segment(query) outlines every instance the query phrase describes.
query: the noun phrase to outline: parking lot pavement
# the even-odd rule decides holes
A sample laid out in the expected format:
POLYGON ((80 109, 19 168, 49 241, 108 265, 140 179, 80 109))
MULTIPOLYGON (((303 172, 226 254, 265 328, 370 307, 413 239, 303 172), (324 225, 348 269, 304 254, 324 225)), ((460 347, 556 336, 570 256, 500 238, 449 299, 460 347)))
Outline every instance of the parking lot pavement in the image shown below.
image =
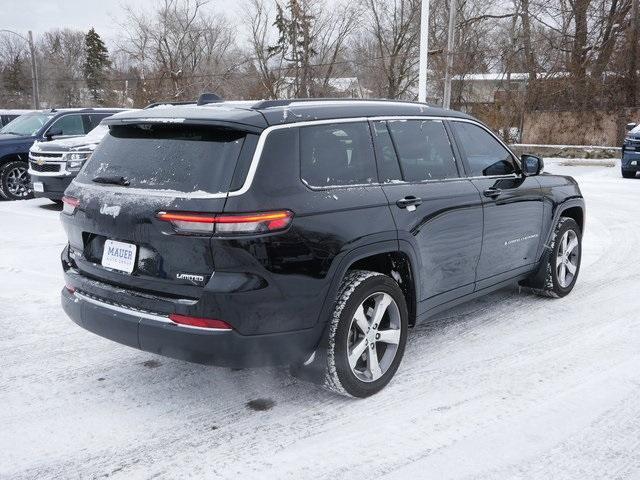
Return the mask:
POLYGON ((0 203, 0 326, 0 396, 4 407, 0 413, 0 478, 283 478, 524 478, 585 479, 638 478, 640 471, 640 296, 638 290, 640 255, 640 180, 622 180, 618 168, 598 166, 567 166, 548 161, 547 170, 575 175, 588 202, 583 263, 576 289, 561 300, 541 298, 511 288, 446 312, 411 331, 403 363, 394 381, 381 393, 365 400, 347 400, 293 379, 279 369, 231 370, 194 365, 130 349, 90 334, 73 324, 61 311, 58 295, 63 282, 58 257, 66 241, 55 209, 44 200, 0 203))

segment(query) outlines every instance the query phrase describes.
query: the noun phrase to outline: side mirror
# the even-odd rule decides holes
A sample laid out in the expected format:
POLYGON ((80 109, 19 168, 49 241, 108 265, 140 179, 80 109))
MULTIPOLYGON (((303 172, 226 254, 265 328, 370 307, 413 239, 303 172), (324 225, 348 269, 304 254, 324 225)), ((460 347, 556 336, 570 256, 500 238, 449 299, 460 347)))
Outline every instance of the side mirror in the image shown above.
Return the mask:
POLYGON ((626 126, 626 130, 629 131, 633 130, 637 125, 636 123, 627 123, 626 126))
POLYGON ((524 176, 533 176, 538 175, 543 172, 544 167, 544 163, 542 158, 532 155, 525 154, 521 156, 522 172, 524 176))
POLYGON ((49 142, 54 137, 63 135, 63 133, 62 129, 58 128, 52 128, 45 133, 45 137, 49 142))

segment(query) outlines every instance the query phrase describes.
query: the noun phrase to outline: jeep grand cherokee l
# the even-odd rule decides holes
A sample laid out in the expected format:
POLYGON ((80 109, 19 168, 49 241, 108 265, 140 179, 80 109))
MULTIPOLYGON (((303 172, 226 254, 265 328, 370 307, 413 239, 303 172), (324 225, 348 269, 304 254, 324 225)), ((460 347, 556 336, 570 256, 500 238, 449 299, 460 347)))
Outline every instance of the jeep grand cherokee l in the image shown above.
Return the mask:
POLYGON ((102 119, 124 109, 88 108, 72 108, 67 109, 35 110, 20 116, 11 121, 0 130, 0 197, 11 200, 31 198, 32 194, 31 182, 28 172, 28 152, 35 141, 46 142, 57 139, 88 134, 102 119))
POLYGON ((66 284, 62 291, 62 305, 72 320, 88 330, 131 347, 189 361, 228 366, 292 365, 298 374, 317 379, 337 392, 363 398, 382 389, 396 372, 404 352, 408 328, 439 311, 519 281, 549 296, 562 297, 574 289, 580 266, 585 204, 576 182, 570 177, 542 174, 542 159, 526 155, 519 159, 484 125, 465 114, 419 104, 381 101, 311 101, 289 100, 166 106, 116 115, 107 120, 110 130, 66 192, 61 218, 70 243, 61 254, 66 284))

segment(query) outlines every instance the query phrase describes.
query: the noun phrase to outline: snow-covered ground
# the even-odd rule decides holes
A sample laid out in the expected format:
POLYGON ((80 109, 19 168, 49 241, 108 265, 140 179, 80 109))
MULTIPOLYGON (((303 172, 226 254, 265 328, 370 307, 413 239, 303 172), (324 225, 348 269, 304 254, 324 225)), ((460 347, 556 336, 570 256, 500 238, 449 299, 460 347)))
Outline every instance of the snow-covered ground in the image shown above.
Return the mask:
POLYGON ((403 363, 394 381, 381 393, 367 400, 348 400, 290 378, 283 370, 271 369, 234 371, 184 363, 123 347, 82 330, 65 317, 57 300, 62 283, 58 256, 66 241, 55 210, 47 201, 0 202, 0 402, 0 478, 164 478, 269 479, 273 478, 510 479, 640 479, 640 180, 622 180, 618 168, 599 166, 567 166, 552 160, 546 170, 575 175, 588 202, 583 264, 577 286, 570 296, 556 301, 508 289, 452 310, 412 330, 403 363), (261 411, 250 407, 257 404, 269 405, 273 407, 261 411))

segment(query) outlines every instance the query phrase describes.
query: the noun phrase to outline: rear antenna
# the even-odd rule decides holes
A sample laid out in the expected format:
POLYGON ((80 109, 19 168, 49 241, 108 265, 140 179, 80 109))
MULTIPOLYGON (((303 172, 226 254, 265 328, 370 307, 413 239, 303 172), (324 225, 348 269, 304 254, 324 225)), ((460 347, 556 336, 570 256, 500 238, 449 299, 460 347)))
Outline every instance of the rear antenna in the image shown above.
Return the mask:
POLYGON ((202 93, 199 97, 197 103, 198 106, 205 105, 205 104, 222 102, 223 101, 222 97, 221 97, 214 93, 202 93))

